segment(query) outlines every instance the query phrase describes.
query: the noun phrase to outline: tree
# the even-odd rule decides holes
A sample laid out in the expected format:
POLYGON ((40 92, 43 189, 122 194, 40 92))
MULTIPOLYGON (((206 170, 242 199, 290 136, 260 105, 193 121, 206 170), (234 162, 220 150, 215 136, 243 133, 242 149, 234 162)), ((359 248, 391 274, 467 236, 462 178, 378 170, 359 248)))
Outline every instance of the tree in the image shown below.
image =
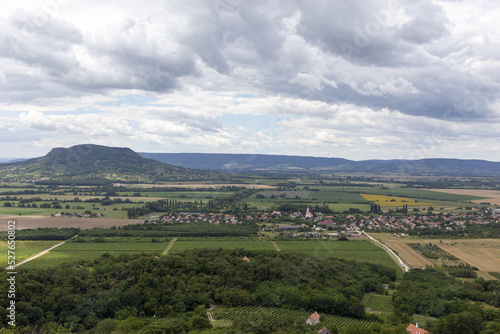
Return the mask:
POLYGON ((115 319, 113 319, 107 318, 100 321, 94 328, 94 333, 99 333, 105 334, 112 333, 116 328, 119 323, 119 321, 115 319))

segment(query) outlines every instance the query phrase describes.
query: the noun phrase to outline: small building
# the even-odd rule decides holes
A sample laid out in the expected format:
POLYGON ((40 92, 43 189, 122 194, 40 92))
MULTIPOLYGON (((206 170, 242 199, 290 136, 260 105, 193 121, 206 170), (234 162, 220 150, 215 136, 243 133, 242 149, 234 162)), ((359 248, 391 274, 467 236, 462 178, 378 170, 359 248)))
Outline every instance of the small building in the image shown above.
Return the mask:
POLYGON ((320 315, 315 311, 314 313, 310 315, 308 319, 306 320, 306 324, 313 326, 319 323, 320 319, 320 315))
POLYGON ((415 334, 425 334, 429 333, 429 332, 423 329, 418 327, 418 322, 416 325, 410 324, 409 325, 406 330, 408 333, 415 334))
POLYGON ((328 328, 324 327, 317 332, 319 334, 332 334, 332 333, 328 328))
POLYGON ((321 221, 317 223, 318 226, 325 227, 335 227, 336 225, 336 223, 334 221, 330 220, 324 220, 326 221, 321 221))
POLYGON ((250 262, 249 258, 246 256, 242 258, 243 261, 250 262))

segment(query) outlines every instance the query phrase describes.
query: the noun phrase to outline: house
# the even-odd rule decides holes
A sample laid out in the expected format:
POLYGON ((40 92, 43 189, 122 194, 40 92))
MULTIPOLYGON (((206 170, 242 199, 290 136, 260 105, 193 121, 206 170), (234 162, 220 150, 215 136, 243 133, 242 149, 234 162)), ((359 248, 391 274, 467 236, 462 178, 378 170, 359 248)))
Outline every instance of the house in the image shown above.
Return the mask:
POLYGON ((319 334, 332 334, 332 333, 328 328, 324 327, 317 332, 319 334))
POLYGON ((315 311, 314 313, 310 315, 308 319, 306 320, 306 324, 313 326, 319 323, 320 317, 320 315, 315 311))
POLYGON ((242 258, 243 261, 250 262, 249 258, 246 256, 242 258))
POLYGON ((425 334, 429 333, 429 332, 423 329, 418 327, 418 322, 416 325, 410 324, 409 325, 406 329, 407 332, 413 334, 425 334))
POLYGON ((336 225, 336 223, 334 221, 330 220, 325 220, 327 221, 322 221, 318 222, 318 226, 325 227, 335 227, 336 225))

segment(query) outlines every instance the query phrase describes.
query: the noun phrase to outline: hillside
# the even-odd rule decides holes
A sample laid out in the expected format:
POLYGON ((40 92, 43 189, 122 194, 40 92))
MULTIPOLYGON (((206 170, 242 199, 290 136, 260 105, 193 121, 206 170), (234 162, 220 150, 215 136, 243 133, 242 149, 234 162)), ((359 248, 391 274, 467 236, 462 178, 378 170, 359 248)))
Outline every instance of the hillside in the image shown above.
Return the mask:
POLYGON ((405 160, 373 160, 355 161, 339 158, 333 158, 298 156, 253 154, 220 154, 198 153, 139 153, 144 157, 171 164, 184 167, 211 170, 240 172, 257 171, 282 171, 304 172, 321 170, 335 172, 341 172, 392 173, 402 173, 416 175, 483 175, 488 176, 500 175, 500 163, 481 160, 437 159, 405 160))
POLYGON ((178 180, 189 180, 208 179, 214 177, 215 173, 176 166, 145 158, 128 148, 119 148, 88 144, 75 146, 68 148, 54 148, 45 156, 17 162, 0 164, 0 179, 7 180, 30 180, 77 179, 102 179, 130 181, 141 181, 178 180))

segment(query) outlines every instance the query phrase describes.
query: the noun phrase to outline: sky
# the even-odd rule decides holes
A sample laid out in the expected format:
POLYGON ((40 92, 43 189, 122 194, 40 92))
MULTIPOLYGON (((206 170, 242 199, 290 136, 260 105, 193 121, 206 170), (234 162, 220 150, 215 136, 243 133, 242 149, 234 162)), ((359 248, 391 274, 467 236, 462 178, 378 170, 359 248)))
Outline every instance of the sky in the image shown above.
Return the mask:
POLYGON ((0 157, 33 157, 45 155, 54 147, 66 147, 87 143, 130 148, 138 152, 173 152, 277 154, 346 158, 354 160, 447 158, 500 160, 500 2, 495 0, 444 1, 440 0, 162 0, 135 1, 129 0, 51 0, 29 1, 1 1, 0 8, 0 157))

